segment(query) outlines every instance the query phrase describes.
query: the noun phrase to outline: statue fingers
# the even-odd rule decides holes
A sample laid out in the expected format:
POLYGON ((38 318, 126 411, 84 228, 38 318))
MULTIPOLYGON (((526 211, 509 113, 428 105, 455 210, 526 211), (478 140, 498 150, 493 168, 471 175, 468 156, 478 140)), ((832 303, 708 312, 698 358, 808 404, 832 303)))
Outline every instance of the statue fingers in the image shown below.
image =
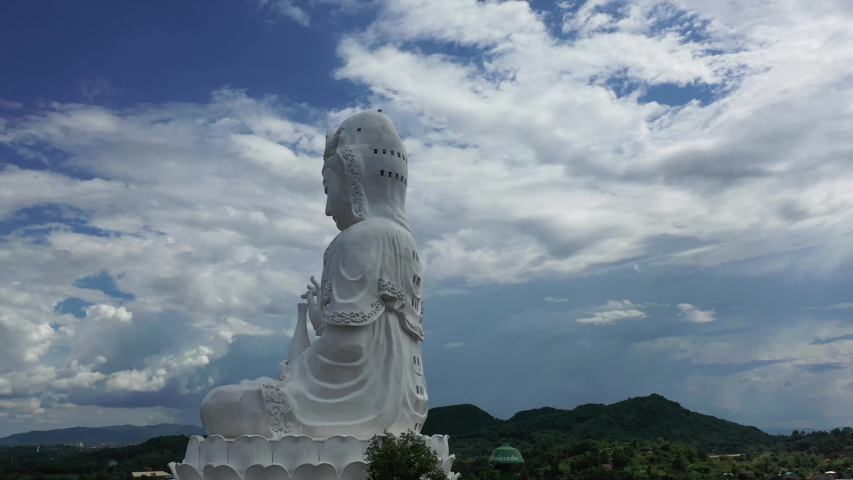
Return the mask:
POLYGON ((312 277, 310 279, 316 290, 319 291, 320 287, 314 276, 310 276, 312 277))

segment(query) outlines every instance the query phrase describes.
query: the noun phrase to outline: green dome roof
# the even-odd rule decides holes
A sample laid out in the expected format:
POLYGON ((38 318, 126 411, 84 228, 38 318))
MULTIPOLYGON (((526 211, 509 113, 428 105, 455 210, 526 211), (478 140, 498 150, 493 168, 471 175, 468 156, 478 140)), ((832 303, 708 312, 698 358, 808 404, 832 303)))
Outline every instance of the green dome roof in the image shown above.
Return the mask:
POLYGON ((525 464, 520 451, 512 447, 507 443, 505 443, 500 447, 495 449, 491 454, 488 463, 494 466, 505 465, 518 465, 525 464))

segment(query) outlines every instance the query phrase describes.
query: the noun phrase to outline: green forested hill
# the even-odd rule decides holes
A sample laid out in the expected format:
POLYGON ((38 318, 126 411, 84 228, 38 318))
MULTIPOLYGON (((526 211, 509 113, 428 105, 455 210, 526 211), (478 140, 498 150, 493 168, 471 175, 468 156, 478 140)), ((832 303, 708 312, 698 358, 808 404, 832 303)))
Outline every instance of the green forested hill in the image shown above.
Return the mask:
POLYGON ((122 447, 89 448, 66 445, 58 445, 44 446, 38 449, 32 445, 22 446, 0 446, 0 479, 42 479, 49 475, 73 475, 77 478, 92 480, 88 475, 96 476, 98 480, 115 480, 129 478, 131 471, 143 471, 147 468, 158 470, 168 470, 168 462, 179 461, 184 457, 189 436, 164 436, 148 440, 141 444, 122 447))
MULTIPOLYGON (((526 463, 519 472, 520 480, 793 480, 784 472, 792 472, 803 479, 832 469, 847 478, 853 477, 853 429, 848 427, 809 433, 795 431, 789 436, 767 434, 757 429, 690 411, 659 395, 650 395, 608 405, 587 404, 568 411, 547 407, 519 412, 507 420, 497 419, 474 405, 461 405, 435 408, 430 411, 423 434, 451 434, 450 451, 458 456, 453 468, 469 480, 496 480, 497 474, 487 463, 489 453, 503 442, 509 442, 521 451, 526 463), (737 458, 712 454, 740 454, 737 458)), ((146 468, 165 469, 168 462, 183 459, 187 436, 158 437, 141 444, 117 448, 83 448, 59 445, 36 448, 32 446, 0 446, 0 480, 126 480, 131 472, 146 468), (51 477, 63 474, 73 477, 51 477)))
POLYGON ((561 410, 548 407, 520 412, 508 420, 498 420, 473 405, 461 405, 431 409, 423 430, 425 434, 445 433, 451 435, 455 443, 473 447, 482 444, 484 449, 502 439, 510 441, 519 440, 529 441, 535 437, 548 437, 554 442, 569 443, 588 439, 601 440, 656 439, 660 437, 672 442, 684 443, 719 453, 738 452, 750 445, 769 445, 777 442, 776 438, 754 427, 746 426, 688 410, 660 395, 654 394, 649 396, 632 398, 611 405, 593 404, 582 405, 570 410, 561 410))
POLYGON ((561 410, 548 407, 520 412, 507 420, 496 419, 473 405, 449 406, 430 410, 423 434, 451 434, 451 452, 457 454, 456 471, 464 472, 468 479, 495 479, 493 470, 487 464, 489 453, 503 442, 508 442, 521 451, 526 461, 521 473, 523 479, 552 480, 575 478, 582 480, 686 480, 727 478, 745 480, 759 479, 776 480, 786 471, 795 471, 804 476, 820 473, 827 468, 848 469, 853 462, 853 454, 847 454, 853 444, 853 428, 835 429, 831 432, 794 433, 790 436, 770 435, 757 428, 690 411, 659 395, 632 398, 611 405, 593 404, 582 405, 570 410, 561 410), (714 454, 744 454, 736 459, 710 457, 714 454), (641 453, 645 446, 651 447, 652 454, 641 453), (612 466, 612 470, 604 469, 605 463, 612 466))
POLYGON ((497 425, 503 422, 476 406, 468 404, 433 408, 429 410, 428 416, 421 433, 430 435, 437 434, 456 436, 478 431, 488 427, 497 425))

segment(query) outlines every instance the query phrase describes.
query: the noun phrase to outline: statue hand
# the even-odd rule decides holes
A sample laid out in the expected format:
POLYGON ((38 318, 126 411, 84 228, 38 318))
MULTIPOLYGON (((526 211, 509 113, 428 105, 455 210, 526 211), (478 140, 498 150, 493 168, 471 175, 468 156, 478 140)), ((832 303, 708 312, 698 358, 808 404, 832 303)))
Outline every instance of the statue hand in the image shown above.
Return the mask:
POLYGON ((308 315, 313 327, 314 327, 315 332, 319 334, 322 326, 322 321, 320 307, 321 294, 319 285, 313 276, 311 278, 312 285, 307 286, 308 290, 305 294, 301 295, 301 298, 306 299, 308 304, 308 315))

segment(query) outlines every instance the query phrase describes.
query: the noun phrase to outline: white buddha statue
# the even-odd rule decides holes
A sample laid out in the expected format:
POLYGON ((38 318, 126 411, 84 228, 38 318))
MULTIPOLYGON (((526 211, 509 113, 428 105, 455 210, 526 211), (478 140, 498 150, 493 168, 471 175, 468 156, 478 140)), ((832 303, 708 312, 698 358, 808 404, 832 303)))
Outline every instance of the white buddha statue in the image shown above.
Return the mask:
POLYGON ((319 286, 314 279, 305 296, 307 315, 319 338, 310 346, 304 320, 301 331, 296 332, 287 361, 280 364, 278 379, 264 378, 215 388, 204 398, 200 417, 208 434, 234 438, 244 435, 261 435, 274 441, 290 435, 306 435, 320 440, 335 435, 350 435, 365 440, 386 430, 397 435, 410 429, 419 432, 427 416, 428 399, 421 358, 423 304, 421 300, 422 266, 406 219, 405 204, 408 176, 406 151, 390 119, 382 113, 366 112, 348 118, 337 131, 328 131, 322 174, 327 197, 326 215, 332 216, 340 233, 324 252, 324 268, 319 286))

